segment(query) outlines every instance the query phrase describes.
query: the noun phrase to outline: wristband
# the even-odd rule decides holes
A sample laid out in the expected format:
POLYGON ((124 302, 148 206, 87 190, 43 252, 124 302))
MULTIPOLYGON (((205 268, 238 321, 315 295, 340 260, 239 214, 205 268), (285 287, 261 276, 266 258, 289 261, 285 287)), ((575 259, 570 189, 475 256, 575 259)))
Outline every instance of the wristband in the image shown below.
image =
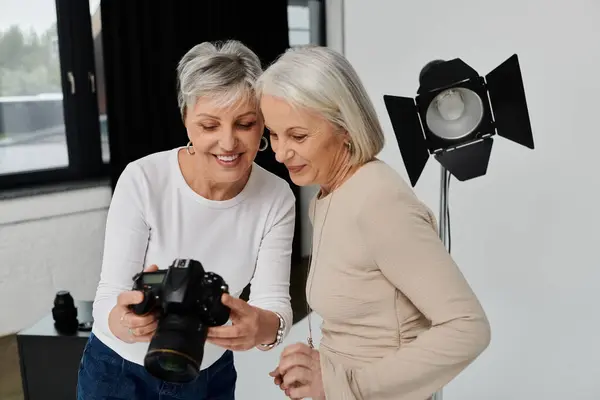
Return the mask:
POLYGON ((279 313, 275 312, 275 313, 279 319, 279 326, 277 332, 276 338, 274 342, 270 344, 261 344, 259 345, 262 349, 269 350, 279 345, 283 340, 283 336, 285 329, 285 322, 283 318, 279 313))

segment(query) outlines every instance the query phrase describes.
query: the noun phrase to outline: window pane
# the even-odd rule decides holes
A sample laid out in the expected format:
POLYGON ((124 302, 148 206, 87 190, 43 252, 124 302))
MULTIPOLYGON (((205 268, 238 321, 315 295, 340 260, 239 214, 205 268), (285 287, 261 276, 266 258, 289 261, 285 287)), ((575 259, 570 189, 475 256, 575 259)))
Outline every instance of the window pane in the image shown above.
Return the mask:
POLYGON ((295 29, 309 29, 310 20, 309 15, 309 10, 307 6, 288 6, 288 24, 290 30, 295 29))
POLYGON ((291 47, 302 45, 310 44, 310 23, 309 10, 307 6, 295 6, 287 6, 288 14, 289 42, 291 47))
POLYGON ((31 0, 25 5, 22 0, 2 0, 0 16, 0 174, 9 174, 37 170, 60 168, 69 166, 63 110, 63 102, 56 22, 55 0, 31 0))
POLYGON ((99 111, 99 119, 101 136, 102 156, 104 162, 108 164, 110 157, 108 138, 108 131, 106 113, 106 102, 104 80, 103 53, 102 40, 102 25, 100 9, 100 0, 89 0, 92 28, 92 33, 94 44, 94 50, 96 77, 96 89, 99 111))
POLYGON ((290 46, 294 46, 305 45, 310 44, 310 31, 308 30, 289 30, 289 38, 290 46))

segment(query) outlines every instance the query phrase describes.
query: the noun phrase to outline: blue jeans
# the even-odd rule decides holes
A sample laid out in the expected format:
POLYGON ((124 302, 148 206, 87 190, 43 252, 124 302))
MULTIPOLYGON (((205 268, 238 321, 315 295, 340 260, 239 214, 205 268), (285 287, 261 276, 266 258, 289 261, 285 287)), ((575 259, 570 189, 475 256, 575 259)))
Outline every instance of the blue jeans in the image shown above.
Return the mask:
POLYGON ((103 343, 92 333, 84 350, 79 369, 78 375, 77 396, 78 400, 112 400, 121 399, 134 400, 138 399, 151 400, 189 400, 234 400, 237 375, 234 365, 234 358, 232 351, 226 351, 224 355, 212 365, 201 372, 194 381, 183 384, 165 382, 150 375, 143 366, 128 361, 124 359, 103 343))

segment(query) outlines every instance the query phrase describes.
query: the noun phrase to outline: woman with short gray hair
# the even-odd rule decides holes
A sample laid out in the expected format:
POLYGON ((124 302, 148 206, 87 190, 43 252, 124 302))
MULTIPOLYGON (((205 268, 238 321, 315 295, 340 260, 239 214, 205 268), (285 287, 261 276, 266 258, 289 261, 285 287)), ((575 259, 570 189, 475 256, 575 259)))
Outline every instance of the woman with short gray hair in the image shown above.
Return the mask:
POLYGON ((301 186, 316 185, 321 188, 309 206, 309 216, 313 226, 312 259, 306 288, 308 304, 323 318, 321 343, 317 350, 313 346, 309 313, 309 343, 296 343, 283 350, 279 364, 271 374, 275 382, 290 398, 394 400, 422 400, 428 398, 462 371, 487 347, 490 339, 490 326, 480 303, 439 238, 433 213, 416 197, 410 187, 397 172, 375 156, 383 149, 384 136, 374 108, 355 70, 342 55, 325 47, 307 46, 289 50, 266 70, 256 83, 256 90, 277 160, 286 166, 293 182, 301 186))
MULTIPOLYGON (((262 71, 259 58, 238 40, 219 43, 202 43, 189 50, 182 58, 177 68, 179 108, 189 139, 188 145, 146 156, 127 165, 119 179, 108 212, 101 275, 93 307, 94 325, 81 361, 77 390, 79 399, 119 398, 234 399, 237 375, 232 352, 253 349, 269 350, 280 344, 289 331, 292 321, 289 288, 291 253, 295 219, 295 197, 287 182, 257 165, 254 161, 257 151, 266 149, 268 144, 263 134, 264 126, 253 85, 262 71), (132 277, 143 270, 147 272, 167 269, 177 259, 197 260, 201 263, 205 271, 218 274, 228 286, 228 293, 215 298, 230 309, 230 323, 206 329, 208 320, 167 332, 156 309, 142 316, 132 312, 131 306, 142 302, 145 294, 132 288, 132 277), (156 332, 162 333, 164 363, 151 367, 145 361, 156 332), (249 283, 251 287, 249 302, 238 298, 249 283), (165 334, 172 335, 170 342, 164 340, 165 334)), ((204 289, 186 293, 186 299, 195 303, 208 294, 204 289)))

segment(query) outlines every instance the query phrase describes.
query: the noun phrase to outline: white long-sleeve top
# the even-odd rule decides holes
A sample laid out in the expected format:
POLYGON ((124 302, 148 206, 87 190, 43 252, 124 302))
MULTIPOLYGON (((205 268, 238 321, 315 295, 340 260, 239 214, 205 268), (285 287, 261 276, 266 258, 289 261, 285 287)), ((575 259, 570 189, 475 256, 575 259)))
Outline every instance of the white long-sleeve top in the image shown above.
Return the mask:
MULTIPOLYGON (((128 164, 118 180, 108 212, 101 274, 93 308, 94 325, 92 331, 101 341, 125 359, 142 366, 149 343, 128 344, 115 337, 108 327, 108 318, 120 292, 132 289, 132 276, 154 263, 161 269, 167 269, 176 258, 190 258, 201 262, 206 270, 216 272, 226 280, 232 296, 239 297, 245 287, 251 283, 249 303, 257 307, 279 313, 286 322, 285 336, 293 323, 289 289, 291 254, 295 217, 295 197, 287 182, 253 163, 250 177, 242 192, 230 200, 214 201, 201 197, 187 185, 179 167, 177 148, 147 156, 128 164)), ((207 368, 223 354, 225 349, 206 342, 201 369, 207 368)))

